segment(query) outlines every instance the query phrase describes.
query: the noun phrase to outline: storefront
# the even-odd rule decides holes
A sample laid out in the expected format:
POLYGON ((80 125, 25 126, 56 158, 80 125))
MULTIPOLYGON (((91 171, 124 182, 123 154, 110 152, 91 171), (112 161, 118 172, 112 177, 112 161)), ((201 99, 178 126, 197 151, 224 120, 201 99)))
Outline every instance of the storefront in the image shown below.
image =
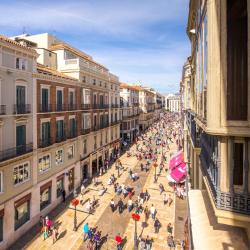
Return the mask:
POLYGON ((15 230, 16 230, 22 226, 24 224, 30 220, 30 207, 31 193, 29 193, 29 194, 18 200, 14 203, 15 215, 15 225, 14 223, 15 230))
POLYGON ((52 181, 50 181, 44 185, 40 188, 40 211, 41 211, 45 208, 51 204, 51 193, 52 185, 52 181))

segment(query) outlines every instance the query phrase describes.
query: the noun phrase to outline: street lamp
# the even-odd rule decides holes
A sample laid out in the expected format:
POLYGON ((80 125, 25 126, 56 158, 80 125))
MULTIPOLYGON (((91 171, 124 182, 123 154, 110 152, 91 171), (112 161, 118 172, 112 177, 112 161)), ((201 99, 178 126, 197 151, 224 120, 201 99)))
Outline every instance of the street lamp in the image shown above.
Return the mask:
POLYGON ((74 224, 73 231, 77 231, 77 222, 76 211, 76 207, 79 203, 79 200, 77 199, 73 199, 71 202, 72 206, 74 206, 74 224))
POLYGON ((136 213, 134 213, 133 212, 132 217, 135 222, 135 226, 134 237, 134 250, 135 250, 139 249, 136 247, 138 246, 137 241, 137 221, 141 220, 140 219, 140 215, 136 213))
POLYGON ((155 184, 157 182, 156 171, 157 165, 156 161, 153 165, 155 169, 154 182, 155 184))

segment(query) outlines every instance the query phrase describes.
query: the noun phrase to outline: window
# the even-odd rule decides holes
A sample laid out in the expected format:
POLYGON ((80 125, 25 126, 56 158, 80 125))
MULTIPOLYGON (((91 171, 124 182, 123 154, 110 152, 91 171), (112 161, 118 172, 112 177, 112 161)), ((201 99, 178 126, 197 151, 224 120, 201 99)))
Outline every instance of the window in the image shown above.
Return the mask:
POLYGON ((4 172, 0 171, 0 195, 3 191, 3 173, 4 172))
POLYGON ((38 169, 39 167, 39 173, 42 173, 50 169, 51 168, 50 155, 50 154, 46 155, 42 156, 44 157, 39 158, 38 169))
POLYGON ((42 210, 48 206, 51 202, 51 186, 49 186, 43 189, 41 187, 40 192, 40 210, 42 210))
POLYGON ((93 79, 93 85, 96 85, 96 79, 93 79))
POLYGON ((56 185, 57 198, 58 198, 62 196, 62 192, 64 188, 64 184, 63 180, 65 179, 61 178, 57 180, 56 185))
POLYGON ((87 152, 87 139, 84 139, 83 142, 83 153, 86 154, 87 152))
POLYGON ((16 58, 16 69, 25 70, 27 69, 27 60, 23 58, 16 58))
POLYGON ((26 201, 20 205, 19 204, 16 208, 15 206, 15 230, 17 230, 19 228, 28 221, 30 220, 30 200, 28 200, 26 201))
POLYGON ((86 81, 86 76, 83 76, 82 78, 82 82, 85 83, 86 81))
POLYGON ((70 145, 68 148, 67 152, 68 158, 68 160, 72 159, 74 156, 74 145, 70 145))
POLYGON ((64 138, 64 120, 58 120, 57 122, 56 120, 56 125, 57 129, 56 134, 56 141, 59 142, 63 140, 64 138))
POLYGON ((57 109, 55 110, 59 111, 63 111, 63 91, 60 89, 59 88, 56 92, 56 97, 57 109))
POLYGON ((61 149, 59 150, 57 150, 55 154, 55 164, 58 165, 62 164, 63 162, 63 150, 61 149))
POLYGON ((244 153, 244 144, 242 143, 234 143, 233 162, 234 166, 233 171, 233 184, 236 185, 243 185, 243 165, 244 159, 243 161, 244 153))
POLYGON ((228 0, 227 3, 227 120, 247 120, 248 106, 248 40, 248 27, 247 4, 247 0, 228 0))
POLYGON ((13 179, 14 185, 20 184, 30 179, 30 166, 29 162, 25 162, 27 163, 24 163, 18 166, 14 167, 13 175, 13 179))

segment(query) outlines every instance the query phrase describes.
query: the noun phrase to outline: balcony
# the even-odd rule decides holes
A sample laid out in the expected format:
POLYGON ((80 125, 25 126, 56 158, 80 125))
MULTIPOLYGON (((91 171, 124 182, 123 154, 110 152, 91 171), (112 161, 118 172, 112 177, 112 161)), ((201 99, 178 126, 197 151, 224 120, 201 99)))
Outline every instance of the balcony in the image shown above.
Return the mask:
POLYGON ((5 115, 6 113, 6 105, 0 105, 0 115, 5 115))
POLYGON ((242 193, 224 192, 220 191, 219 182, 220 162, 220 158, 218 154, 218 139, 216 136, 212 136, 205 133, 202 133, 200 140, 201 150, 200 158, 201 160, 201 169, 203 174, 206 178, 208 182, 209 190, 213 198, 214 203, 217 208, 224 210, 243 214, 250 215, 250 195, 247 193, 242 193))
POLYGON ((52 145, 53 141, 53 139, 49 137, 48 138, 42 139, 39 141, 39 147, 44 148, 49 146, 52 145))
POLYGON ((81 104, 81 110, 87 110, 92 108, 91 105, 92 104, 81 104))
POLYGON ((56 111, 59 112, 66 111, 66 105, 62 104, 58 104, 57 102, 56 107, 56 111))
POLYGON ((109 123, 101 123, 100 125, 100 129, 102 129, 108 127, 109 127, 109 123))
POLYGON ((94 103, 93 105, 93 109, 108 109, 109 107, 109 105, 107 104, 98 104, 94 103))
POLYGON ((31 113, 31 105, 29 104, 15 104, 14 107, 13 114, 26 114, 31 113))
POLYGON ((52 110, 52 105, 50 104, 40 104, 39 108, 39 112, 51 112, 52 110))
POLYGON ((75 104, 68 104, 68 111, 72 111, 77 109, 77 105, 75 104))
POLYGON ((119 104, 111 104, 111 107, 114 108, 119 108, 119 104))
POLYGON ((65 134, 61 136, 57 136, 56 139, 56 143, 59 143, 65 141, 67 138, 65 134))
POLYGON ((0 151, 0 161, 4 161, 21 155, 28 153, 33 151, 33 143, 29 143, 24 145, 12 148, 6 150, 0 151))
POLYGON ((85 135, 91 132, 91 128, 82 128, 81 130, 81 134, 84 135, 85 135))

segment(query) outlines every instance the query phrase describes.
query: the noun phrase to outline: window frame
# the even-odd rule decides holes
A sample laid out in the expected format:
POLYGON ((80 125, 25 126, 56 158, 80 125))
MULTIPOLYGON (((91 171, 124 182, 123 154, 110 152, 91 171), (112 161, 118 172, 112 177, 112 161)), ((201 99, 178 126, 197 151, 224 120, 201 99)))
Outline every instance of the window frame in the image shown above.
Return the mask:
POLYGON ((44 154, 43 156, 39 157, 38 162, 38 170, 39 174, 42 174, 48 171, 52 168, 51 159, 51 153, 47 153, 49 154, 44 154), (39 163, 40 159, 41 159, 46 156, 49 156, 49 167, 42 171, 40 171, 40 166, 39 168, 40 161, 39 163))
POLYGON ((31 162, 28 161, 24 162, 14 166, 13 169, 13 183, 14 187, 18 186, 23 184, 31 179, 31 172, 30 163, 31 162), (23 181, 16 183, 15 182, 14 175, 16 167, 17 169, 18 176, 20 175, 19 171, 20 166, 22 166, 23 168, 23 181), (28 170, 28 178, 24 180, 24 166, 26 164, 27 164, 28 170))

